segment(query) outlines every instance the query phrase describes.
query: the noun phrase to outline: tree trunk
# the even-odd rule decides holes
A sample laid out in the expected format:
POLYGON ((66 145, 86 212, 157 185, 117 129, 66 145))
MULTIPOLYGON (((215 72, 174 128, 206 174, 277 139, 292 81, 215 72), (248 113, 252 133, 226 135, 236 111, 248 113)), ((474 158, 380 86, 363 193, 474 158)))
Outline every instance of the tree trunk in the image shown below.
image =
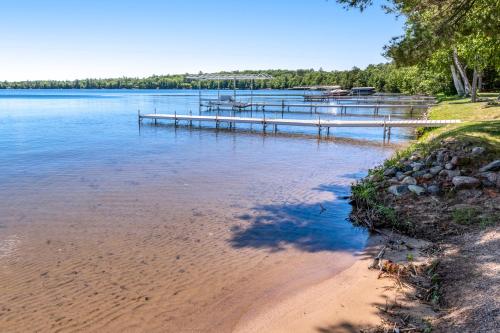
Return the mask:
POLYGON ((452 77, 456 91, 459 96, 464 96, 465 94, 464 86, 463 85, 457 73, 454 65, 452 64, 450 64, 451 71, 452 75, 452 77))
POLYGON ((482 83, 483 73, 481 72, 478 73, 478 78, 477 91, 478 93, 481 92, 482 88, 482 83))
POLYGON ((466 73, 460 62, 458 58, 458 54, 456 49, 454 49, 453 52, 453 59, 463 81, 465 92, 468 97, 471 93, 471 86, 466 74, 466 73))
POLYGON ((476 102, 477 100, 477 90, 478 72, 476 68, 474 68, 473 73, 472 89, 471 96, 471 100, 472 102, 476 102))

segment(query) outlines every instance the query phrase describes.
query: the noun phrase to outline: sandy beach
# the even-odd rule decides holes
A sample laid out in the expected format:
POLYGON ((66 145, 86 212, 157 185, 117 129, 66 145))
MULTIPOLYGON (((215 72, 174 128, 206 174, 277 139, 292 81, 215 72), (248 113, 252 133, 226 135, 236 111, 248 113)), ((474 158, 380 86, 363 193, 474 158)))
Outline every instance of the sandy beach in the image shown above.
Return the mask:
POLYGON ((240 333, 263 332, 355 332, 363 328, 377 326, 381 321, 376 305, 383 307, 387 299, 393 297, 396 293, 386 290, 392 286, 392 282, 386 279, 377 279, 378 271, 368 269, 381 246, 382 238, 375 236, 370 239, 369 244, 366 249, 358 254, 357 259, 352 266, 340 272, 317 284, 298 290, 282 301, 262 307, 258 312, 251 314, 247 313, 238 324, 234 331, 240 333))

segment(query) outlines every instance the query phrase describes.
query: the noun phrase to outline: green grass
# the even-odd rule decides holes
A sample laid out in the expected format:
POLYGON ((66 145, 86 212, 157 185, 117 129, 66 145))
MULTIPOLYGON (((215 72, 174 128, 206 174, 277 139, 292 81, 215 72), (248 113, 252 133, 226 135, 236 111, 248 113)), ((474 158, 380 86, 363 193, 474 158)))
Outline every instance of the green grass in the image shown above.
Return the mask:
POLYGON ((459 208, 461 209, 456 209, 452 211, 452 218, 454 222, 460 224, 465 225, 469 225, 474 224, 478 219, 479 214, 480 216, 480 212, 478 209, 474 208, 459 208))
POLYGON ((432 107, 429 113, 429 119, 440 119, 444 120, 457 119, 464 121, 461 124, 451 125, 445 127, 432 129, 421 129, 419 132, 420 136, 418 141, 405 150, 399 152, 390 160, 386 162, 387 166, 397 162, 400 158, 409 156, 414 150, 419 150, 424 154, 436 148, 442 140, 451 137, 483 146, 490 152, 490 157, 494 158, 500 154, 500 106, 487 107, 487 100, 495 98, 499 94, 480 94, 481 102, 472 103, 469 99, 462 99, 455 97, 438 97, 439 102, 436 106, 432 107))

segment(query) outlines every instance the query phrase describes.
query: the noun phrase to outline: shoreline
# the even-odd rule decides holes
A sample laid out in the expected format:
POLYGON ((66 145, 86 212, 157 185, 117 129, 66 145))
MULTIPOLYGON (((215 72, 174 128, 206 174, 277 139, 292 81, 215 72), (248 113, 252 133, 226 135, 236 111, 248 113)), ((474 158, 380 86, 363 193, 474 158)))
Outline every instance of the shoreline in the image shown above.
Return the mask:
POLYGON ((395 296, 392 292, 390 296, 384 290, 392 285, 391 281, 384 279, 377 279, 378 272, 369 269, 370 264, 383 245, 383 237, 379 235, 371 235, 364 250, 356 252, 356 261, 349 267, 313 285, 304 288, 276 302, 270 301, 257 311, 251 314, 246 313, 237 324, 233 331, 238 333, 257 332, 289 332, 293 331, 304 332, 351 332, 355 329, 361 329, 368 326, 376 326, 382 323, 377 311, 373 311, 373 304, 383 304, 388 297, 395 296), (359 313, 363 313, 363 320, 359 318, 359 313))

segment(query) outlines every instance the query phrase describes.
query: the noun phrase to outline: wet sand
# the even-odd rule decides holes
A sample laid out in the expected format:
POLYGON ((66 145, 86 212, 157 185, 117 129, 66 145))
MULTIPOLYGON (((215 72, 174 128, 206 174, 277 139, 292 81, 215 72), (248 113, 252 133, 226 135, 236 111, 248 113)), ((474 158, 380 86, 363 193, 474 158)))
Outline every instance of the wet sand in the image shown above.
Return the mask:
MULTIPOLYGON (((274 190, 242 182, 232 182, 228 188, 214 188, 211 182, 186 177, 180 169, 173 181, 147 172, 145 178, 138 177, 132 182, 116 175, 110 181, 100 177, 98 173, 111 174, 104 169, 95 174, 87 171, 84 178, 47 177, 34 183, 18 181, 18 186, 3 196, 0 235, 0 330, 9 332, 44 331, 72 331, 231 332, 243 318, 272 302, 282 300, 299 290, 322 281, 353 264, 355 257, 352 252, 364 244, 366 237, 363 232, 354 230, 342 219, 349 207, 329 186, 319 189, 313 186, 318 180, 313 169, 295 182, 274 190), (328 210, 323 214, 320 203, 328 210), (190 187, 195 182, 197 191, 190 187)), ((259 178, 264 181, 279 178, 275 174, 259 178)), ((140 174, 136 171, 124 170, 125 174, 140 174)))

